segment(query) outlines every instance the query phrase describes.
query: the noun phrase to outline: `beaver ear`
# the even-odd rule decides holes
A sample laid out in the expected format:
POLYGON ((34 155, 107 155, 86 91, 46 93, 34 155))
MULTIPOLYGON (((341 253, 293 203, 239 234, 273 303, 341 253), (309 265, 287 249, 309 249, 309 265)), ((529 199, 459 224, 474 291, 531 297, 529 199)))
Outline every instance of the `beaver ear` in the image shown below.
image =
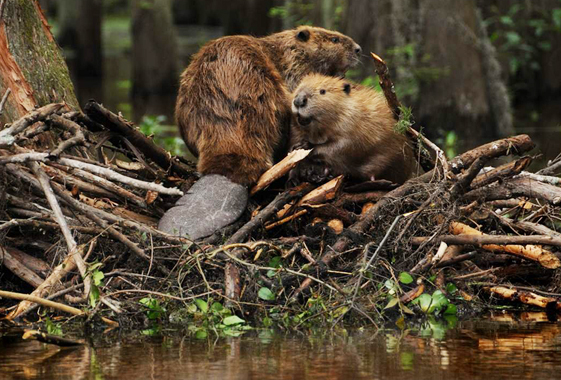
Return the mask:
POLYGON ((345 83, 343 87, 343 90, 347 95, 350 94, 351 89, 351 85, 349 83, 345 83))
POLYGON ((309 30, 303 29, 298 32, 296 37, 301 41, 305 42, 309 40, 310 36, 310 34, 309 30))

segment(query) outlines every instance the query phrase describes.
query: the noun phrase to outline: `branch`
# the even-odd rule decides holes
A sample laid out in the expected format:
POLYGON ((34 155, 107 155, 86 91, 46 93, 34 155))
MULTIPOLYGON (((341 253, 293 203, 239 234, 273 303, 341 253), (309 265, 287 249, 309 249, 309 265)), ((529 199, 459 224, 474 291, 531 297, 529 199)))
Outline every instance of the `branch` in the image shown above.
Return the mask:
MULTIPOLYGON (((84 312, 76 308, 56 302, 48 300, 32 295, 0 290, 0 297, 21 300, 36 303, 48 307, 63 311, 75 315, 83 315, 84 312)), ((14 316, 9 319, 15 318, 14 316)))
MULTIPOLYGON (((0 115, 2 115, 5 104, 11 92, 11 89, 9 88, 8 87, 5 93, 0 102, 0 115)), ((0 19, 1 19, 3 3, 4 3, 4 0, 2 0, 2 5, 0 5, 0 19)))
POLYGON ((94 101, 90 101, 85 105, 84 110, 87 115, 93 120, 105 126, 118 135, 126 138, 145 155, 165 170, 171 169, 179 175, 183 177, 192 177, 193 171, 189 167, 183 164, 176 158, 170 156, 169 152, 154 144, 154 142, 136 129, 133 125, 122 118, 106 109, 102 106, 94 101))
POLYGON ((9 127, 1 131, 0 132, 0 147, 11 146, 15 141, 15 135, 21 132, 38 121, 44 120, 52 114, 58 111, 66 105, 63 103, 54 103, 40 108, 20 118, 9 127))
MULTIPOLYGON (((146 190, 151 190, 162 194, 183 196, 183 192, 176 188, 167 188, 161 185, 154 183, 138 180, 118 173, 110 169, 95 165, 72 159, 62 157, 55 160, 61 164, 75 168, 84 170, 131 186, 146 190)), ((51 155, 48 153, 22 153, 0 158, 0 165, 8 163, 21 163, 31 161, 47 162, 51 159, 51 155)))

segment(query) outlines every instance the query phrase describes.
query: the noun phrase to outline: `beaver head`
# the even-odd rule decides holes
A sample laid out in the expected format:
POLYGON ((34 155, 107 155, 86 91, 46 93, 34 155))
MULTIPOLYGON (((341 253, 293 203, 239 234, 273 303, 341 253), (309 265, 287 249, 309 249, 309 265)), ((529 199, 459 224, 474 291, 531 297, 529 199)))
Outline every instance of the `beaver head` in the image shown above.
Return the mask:
POLYGON ((297 123, 296 127, 303 133, 309 143, 316 145, 323 144, 330 140, 334 140, 339 136, 344 135, 352 115, 356 110, 351 95, 353 85, 343 79, 315 74, 305 76, 292 95, 292 112, 297 123))
POLYGON ((305 75, 315 73, 331 76, 343 77, 346 71, 358 63, 362 52, 361 47, 351 38, 338 32, 318 27, 302 26, 295 29, 274 34, 264 38, 278 53, 278 59, 275 63, 286 81, 289 89, 293 90, 305 75))

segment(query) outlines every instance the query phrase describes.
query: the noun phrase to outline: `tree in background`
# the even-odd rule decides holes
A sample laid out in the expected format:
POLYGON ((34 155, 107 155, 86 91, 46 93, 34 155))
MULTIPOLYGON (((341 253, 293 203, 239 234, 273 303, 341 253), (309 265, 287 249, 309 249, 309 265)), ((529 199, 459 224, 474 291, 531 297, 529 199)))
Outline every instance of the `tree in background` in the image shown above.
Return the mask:
POLYGON ((66 65, 62 57, 60 50, 53 37, 39 5, 35 0, 5 0, 0 19, 0 71, 0 96, 4 95, 9 88, 11 92, 7 98, 0 119, 0 124, 13 121, 23 116, 36 106, 40 106, 55 102, 65 102, 71 107, 75 109, 79 108, 66 65))
POLYGON ((157 93, 167 93, 174 92, 177 86, 178 78, 178 58, 176 37, 171 10, 171 0, 132 0, 132 47, 133 79, 133 95, 145 95, 157 93))
POLYGON ((73 71, 80 77, 100 77, 102 74, 102 12, 103 14, 102 0, 58 0, 58 12, 59 32, 57 38, 58 43, 63 47, 74 51, 73 60, 75 67, 73 71))

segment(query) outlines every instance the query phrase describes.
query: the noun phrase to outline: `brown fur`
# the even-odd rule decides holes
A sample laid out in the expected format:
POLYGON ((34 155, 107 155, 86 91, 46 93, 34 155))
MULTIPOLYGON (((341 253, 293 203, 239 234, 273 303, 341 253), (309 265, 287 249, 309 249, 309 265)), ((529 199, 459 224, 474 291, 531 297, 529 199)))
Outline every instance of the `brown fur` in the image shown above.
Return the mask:
POLYGON ((331 75, 342 75, 358 59, 356 50, 361 48, 351 39, 339 33, 313 27, 302 27, 261 38, 246 36, 228 36, 209 42, 194 56, 192 62, 182 74, 176 108, 176 119, 183 138, 192 153, 199 156, 198 171, 204 174, 221 174, 238 183, 249 185, 257 181, 260 175, 272 165, 277 155, 285 153, 288 144, 286 137, 288 135, 291 115, 290 106, 290 93, 305 75, 315 72, 331 75))
POLYGON ((314 74, 304 78, 293 94, 293 106, 294 120, 291 135, 291 146, 306 143, 314 147, 311 158, 318 158, 330 166, 334 174, 346 174, 361 180, 378 179, 388 179, 400 184, 411 177, 416 167, 412 150, 408 144, 406 136, 395 132, 393 128, 396 123, 383 95, 375 90, 352 83, 346 80, 314 74), (302 107, 295 107, 298 103, 302 107), (306 104, 302 105, 304 98, 306 104))

